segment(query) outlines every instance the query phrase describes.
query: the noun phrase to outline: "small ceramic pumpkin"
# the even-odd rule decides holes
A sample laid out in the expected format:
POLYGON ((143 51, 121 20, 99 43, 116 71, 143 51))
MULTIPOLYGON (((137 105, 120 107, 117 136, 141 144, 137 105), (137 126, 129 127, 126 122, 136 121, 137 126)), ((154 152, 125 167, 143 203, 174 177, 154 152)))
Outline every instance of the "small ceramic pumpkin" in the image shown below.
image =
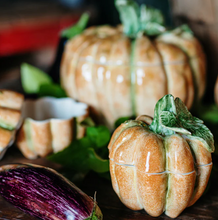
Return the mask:
POLYGON ((192 105, 195 93, 197 99, 201 98, 204 93, 205 83, 205 69, 206 63, 204 53, 200 44, 187 27, 178 28, 170 32, 161 31, 159 37, 150 38, 149 36, 154 28, 164 30, 165 28, 158 23, 158 16, 162 20, 159 12, 155 10, 150 10, 142 5, 140 9, 132 0, 117 0, 116 5, 120 13, 123 25, 116 28, 108 26, 94 27, 89 28, 67 42, 64 51, 60 70, 61 76, 61 83, 67 94, 71 97, 82 102, 89 104, 108 126, 113 127, 115 121, 120 117, 144 114, 153 115, 153 110, 156 103, 160 98, 167 94, 172 94, 182 100, 189 109, 192 105))
POLYGON ((149 214, 153 216, 160 216, 165 210, 165 214, 172 218, 177 217, 185 208, 194 204, 200 197, 206 188, 212 167, 212 163, 211 154, 214 150, 214 143, 213 136, 209 130, 200 119, 193 117, 179 98, 174 99, 172 95, 165 95, 156 105, 153 119, 147 116, 140 116, 135 120, 128 121, 120 125, 115 131, 109 144, 110 170, 113 188, 123 203, 131 209, 136 210, 144 209, 149 214))

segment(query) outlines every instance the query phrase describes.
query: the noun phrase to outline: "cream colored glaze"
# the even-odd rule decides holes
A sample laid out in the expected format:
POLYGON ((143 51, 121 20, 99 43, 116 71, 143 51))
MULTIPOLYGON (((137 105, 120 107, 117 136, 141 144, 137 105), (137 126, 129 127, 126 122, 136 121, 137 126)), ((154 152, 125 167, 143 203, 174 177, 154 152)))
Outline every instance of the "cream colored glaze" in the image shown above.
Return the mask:
POLYGON ((80 124, 83 120, 89 116, 88 107, 85 103, 77 103, 73 100, 69 98, 58 99, 46 97, 35 101, 27 100, 24 104, 22 113, 25 120, 18 134, 17 138, 16 143, 18 147, 24 155, 26 157, 30 159, 36 158, 37 156, 44 157, 54 152, 55 153, 60 151, 68 147, 74 138, 82 138, 85 134, 85 128, 80 124), (76 133, 77 137, 74 137, 74 121, 75 119, 76 133))
POLYGON ((19 136, 18 134, 16 142, 17 144, 19 149, 26 158, 31 159, 36 159, 37 157, 37 153, 34 151, 28 146, 27 139, 24 128, 22 126, 19 132, 19 136))
POLYGON ((5 90, 0 90, 0 107, 4 107, 6 108, 20 110, 22 106, 24 98, 25 97, 21 94, 13 91, 5 90))
POLYGON ((167 155, 167 159, 166 168, 167 170, 176 173, 170 173, 168 177, 168 191, 166 197, 166 201, 165 214, 173 218, 177 217, 188 205, 194 190, 195 182, 196 175, 194 167, 194 162, 192 154, 189 146, 187 142, 179 135, 172 135, 165 138, 165 144, 167 155), (187 175, 180 175, 187 173, 191 173, 187 175))
MULTIPOLYGON (((166 215, 173 218, 177 217, 185 208, 193 204, 199 199, 206 187, 212 166, 211 161, 211 155, 206 149, 200 141, 193 137, 183 136, 176 134, 164 138, 149 131, 146 125, 141 126, 136 124, 129 125, 126 123, 119 126, 114 133, 109 144, 110 170, 113 188, 123 203, 131 209, 136 210, 144 209, 149 214, 153 216, 159 216, 165 211, 166 215), (197 169, 195 170, 195 162, 197 169)), ((141 115, 138 119, 149 123, 149 118, 141 115)))
POLYGON ((5 90, 0 90, 0 125, 3 127, 0 127, 0 159, 2 159, 5 153, 10 146, 14 143, 16 132, 19 128, 21 123, 21 111, 20 111, 23 104, 24 97, 23 95, 13 91, 5 90))
POLYGON ((76 123, 77 127, 76 134, 76 138, 79 139, 85 136, 86 131, 86 127, 82 126, 81 123, 81 122, 87 118, 88 116, 89 118, 89 111, 87 111, 87 113, 83 115, 76 118, 76 123))
POLYGON ((203 95, 205 90, 206 82, 206 60, 205 55, 201 46, 198 40, 193 36, 188 33, 179 34, 179 35, 171 33, 165 33, 167 34, 160 35, 157 39, 157 41, 173 44, 177 46, 183 50, 187 55, 191 66, 196 84, 197 90, 198 98, 202 98, 203 95))
POLYGON ((15 129, 18 125, 19 121, 20 123, 21 116, 21 112, 17 110, 5 108, 0 107, 0 121, 7 125, 8 125, 13 129, 15 129))
POLYGON ((156 45, 162 57, 166 74, 167 74, 168 84, 168 93, 180 98, 186 105, 189 109, 191 107, 194 97, 194 86, 192 80, 192 73, 190 68, 188 62, 187 58, 184 52, 174 45, 160 42, 156 41, 156 45))
POLYGON ((154 111, 154 107, 158 100, 166 94, 168 93, 167 84, 167 78, 164 70, 162 64, 161 58, 157 50, 149 39, 149 38, 143 36, 136 39, 134 53, 133 52, 134 59, 133 61, 134 65, 132 71, 133 77, 132 81, 134 81, 133 85, 135 93, 135 105, 136 115, 146 114, 152 116, 154 111))
POLYGON ((212 168, 212 160, 211 155, 204 146, 204 145, 201 141, 194 138, 190 136, 184 136, 188 143, 194 153, 195 157, 195 161, 197 169, 197 175, 198 173, 197 180, 197 186, 195 189, 194 193, 193 193, 191 201, 189 202, 189 206, 193 205, 202 195, 206 188, 210 175, 212 168))
MULTIPOLYGON (((63 56, 61 66, 61 82, 68 95, 73 98, 86 103, 90 105, 99 119, 112 129, 115 121, 119 117, 144 114, 153 115, 154 106, 159 99, 166 94, 170 93, 175 96, 181 98, 186 104, 189 109, 192 105, 194 94, 194 88, 193 84, 192 73, 186 56, 179 47, 157 41, 157 46, 145 36, 140 37, 135 40, 135 47, 131 48, 131 44, 130 40, 122 34, 120 27, 114 28, 107 26, 101 27, 92 27, 67 42, 63 56), (135 54, 131 62, 131 51, 135 54)), ((205 62, 199 62, 193 61, 196 70, 196 74, 205 68, 205 62)), ((201 76, 198 77, 201 84, 201 76)))
POLYGON ((9 144, 11 140, 13 135, 13 131, 11 131, 4 129, 0 127, 0 152, 4 150, 9 144))

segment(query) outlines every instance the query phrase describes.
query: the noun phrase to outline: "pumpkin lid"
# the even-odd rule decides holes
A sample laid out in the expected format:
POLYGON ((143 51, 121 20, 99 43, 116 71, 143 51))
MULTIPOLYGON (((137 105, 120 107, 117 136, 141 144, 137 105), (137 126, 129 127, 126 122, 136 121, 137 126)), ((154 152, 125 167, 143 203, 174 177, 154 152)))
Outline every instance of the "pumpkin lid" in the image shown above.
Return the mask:
POLYGON ((214 152, 215 149, 214 144, 214 140, 213 135, 207 127, 203 123, 203 121, 195 117, 190 113, 185 105, 178 97, 174 101, 174 98, 171 94, 166 95, 158 101, 155 107, 154 114, 154 118, 149 128, 154 132, 165 136, 174 134, 179 133, 183 135, 195 137, 204 143, 205 148, 210 152, 214 152))

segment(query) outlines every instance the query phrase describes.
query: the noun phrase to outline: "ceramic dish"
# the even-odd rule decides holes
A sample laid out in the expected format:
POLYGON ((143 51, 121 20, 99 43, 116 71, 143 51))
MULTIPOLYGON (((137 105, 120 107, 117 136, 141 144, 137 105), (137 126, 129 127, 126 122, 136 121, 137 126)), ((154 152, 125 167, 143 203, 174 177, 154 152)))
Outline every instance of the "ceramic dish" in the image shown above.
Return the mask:
POLYGON ((88 107, 86 104, 77 102, 70 98, 64 98, 60 99, 48 97, 35 100, 25 100, 22 110, 22 117, 24 118, 24 122, 18 134, 17 138, 16 143, 18 147, 26 158, 33 159, 39 156, 44 157, 51 153, 60 151, 67 147, 71 143, 73 139, 79 137, 83 137, 85 133, 85 128, 80 125, 80 122, 84 120, 88 115, 88 107))
POLYGON ((0 160, 2 159, 7 150, 14 142, 16 133, 19 128, 21 124, 22 119, 21 116, 21 110, 24 98, 25 97, 21 94, 13 91, 5 90, 0 90, 0 160))

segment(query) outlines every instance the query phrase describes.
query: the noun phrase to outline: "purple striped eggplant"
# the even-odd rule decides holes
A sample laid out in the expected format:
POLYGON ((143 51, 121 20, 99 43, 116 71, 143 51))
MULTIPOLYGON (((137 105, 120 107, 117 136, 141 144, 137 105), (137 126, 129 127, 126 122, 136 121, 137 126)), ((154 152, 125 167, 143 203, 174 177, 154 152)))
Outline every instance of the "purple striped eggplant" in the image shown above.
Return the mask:
POLYGON ((77 187, 61 175, 52 169, 36 165, 28 164, 11 164, 0 167, 0 194, 9 202, 26 213, 44 220, 98 220, 103 219, 101 211, 94 200, 83 192, 77 187))

